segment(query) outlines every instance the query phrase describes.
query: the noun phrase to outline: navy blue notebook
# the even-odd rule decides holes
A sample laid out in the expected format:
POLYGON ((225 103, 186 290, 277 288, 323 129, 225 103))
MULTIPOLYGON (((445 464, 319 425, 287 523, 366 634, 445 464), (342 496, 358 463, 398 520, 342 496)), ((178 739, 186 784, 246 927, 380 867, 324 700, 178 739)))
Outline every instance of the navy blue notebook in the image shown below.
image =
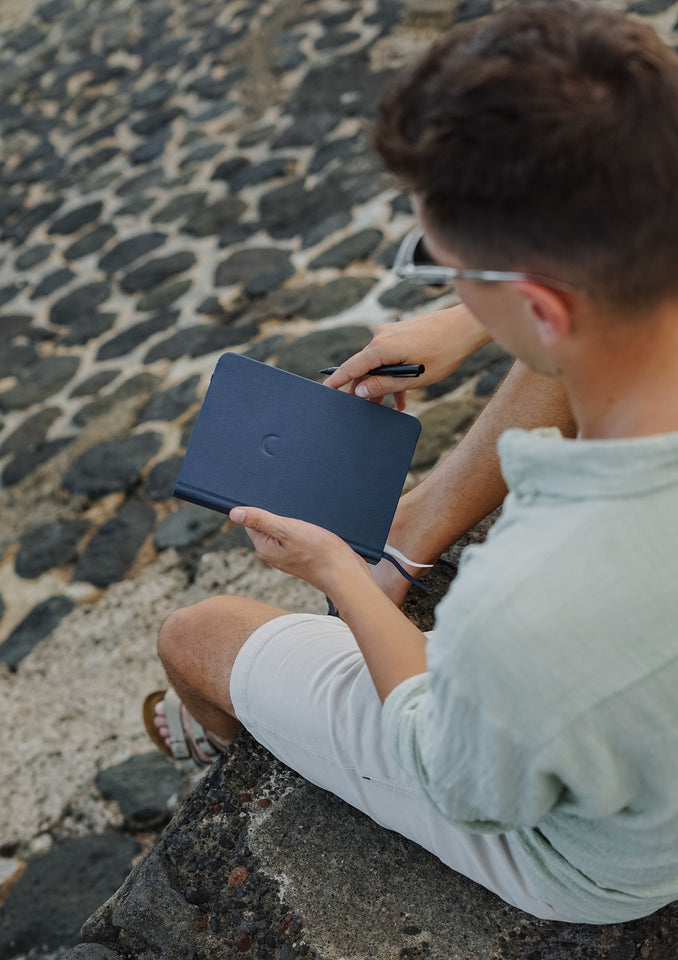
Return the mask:
POLYGON ((418 419, 234 353, 225 353, 218 360, 174 488, 176 497, 226 513, 236 505, 258 506, 280 515, 303 519, 336 533, 370 563, 380 559, 420 431, 418 419))

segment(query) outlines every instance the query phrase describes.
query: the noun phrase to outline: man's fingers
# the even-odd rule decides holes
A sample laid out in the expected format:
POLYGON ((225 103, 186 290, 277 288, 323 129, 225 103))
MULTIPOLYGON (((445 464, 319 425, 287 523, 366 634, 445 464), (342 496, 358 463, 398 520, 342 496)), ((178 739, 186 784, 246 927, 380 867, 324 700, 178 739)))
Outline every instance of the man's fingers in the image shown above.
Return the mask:
POLYGON ((337 389, 352 381, 357 381, 364 377, 372 370, 387 362, 374 352, 375 351, 369 346, 345 361, 324 381, 324 385, 337 389))
POLYGON ((277 516, 259 508, 247 507, 234 507, 229 514, 229 518, 234 522, 244 526, 249 529, 261 532, 279 539, 284 533, 280 520, 277 516))
POLYGON ((354 391, 357 396, 367 399, 374 400, 380 399, 392 393, 396 398, 399 396, 404 397, 406 391, 419 385, 417 378, 398 378, 374 376, 362 379, 356 384, 354 391))

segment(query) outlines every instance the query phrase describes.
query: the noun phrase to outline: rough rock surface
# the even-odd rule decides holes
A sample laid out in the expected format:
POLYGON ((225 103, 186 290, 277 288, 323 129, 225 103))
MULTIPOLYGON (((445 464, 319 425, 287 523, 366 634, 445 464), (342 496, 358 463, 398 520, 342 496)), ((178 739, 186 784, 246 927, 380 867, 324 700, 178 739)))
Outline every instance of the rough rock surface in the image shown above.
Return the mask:
MULTIPOLYGON (((144 694, 166 683, 154 650, 158 626, 173 609, 221 591, 235 591, 294 609, 326 610, 323 596, 257 562, 240 528, 172 500, 170 491, 216 359, 227 348, 311 377, 364 344, 378 324, 456 302, 453 290, 435 299, 388 273, 398 242, 414 222, 411 206, 384 175, 363 130, 385 78, 450 22, 482 15, 502 0, 306 0, 176 0, 46 0, 40 3, 5 0, 0 7, 0 706, 4 731, 0 785, 0 858, 15 866, 0 888, 0 958, 95 960, 162 957, 352 958, 440 957, 449 960, 673 960, 678 950, 678 915, 674 908, 626 927, 558 927, 529 920, 287 771, 244 735, 204 778, 165 779, 162 757, 151 757, 139 710, 144 694), (118 885, 131 866, 129 879, 84 926, 85 943, 75 947, 78 926, 118 885)), ((420 460, 407 482, 414 485, 452 444, 507 369, 507 357, 492 345, 477 353, 443 384, 411 393, 410 408, 425 424, 420 460)), ((426 625, 455 568, 457 548, 431 572, 432 596, 407 600, 407 613, 426 625)), ((678 3, 611 1, 649 20, 674 45, 678 3)))

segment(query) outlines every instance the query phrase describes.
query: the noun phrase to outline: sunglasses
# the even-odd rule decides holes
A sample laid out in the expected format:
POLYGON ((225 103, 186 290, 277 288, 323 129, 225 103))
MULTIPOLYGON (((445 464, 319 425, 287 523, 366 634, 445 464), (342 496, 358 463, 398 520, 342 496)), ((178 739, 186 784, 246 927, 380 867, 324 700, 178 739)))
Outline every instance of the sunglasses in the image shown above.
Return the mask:
POLYGON ((448 285, 458 279, 465 279, 490 282, 533 281, 552 288, 570 292, 576 289, 572 284, 533 273, 506 271, 466 269, 453 268, 439 265, 431 257, 424 244, 424 231, 419 227, 415 227, 405 236, 396 254, 392 269, 398 277, 418 283, 434 286, 448 285))

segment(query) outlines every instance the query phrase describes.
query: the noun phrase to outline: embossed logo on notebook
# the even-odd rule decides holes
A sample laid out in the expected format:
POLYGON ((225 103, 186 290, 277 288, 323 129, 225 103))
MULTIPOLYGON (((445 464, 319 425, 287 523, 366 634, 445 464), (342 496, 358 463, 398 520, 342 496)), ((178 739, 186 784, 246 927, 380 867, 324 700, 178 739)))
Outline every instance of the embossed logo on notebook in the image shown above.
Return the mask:
POLYGON ((281 439, 279 435, 273 434, 268 434, 263 437, 260 446, 264 454, 271 457, 275 455, 275 449, 277 442, 281 439))

